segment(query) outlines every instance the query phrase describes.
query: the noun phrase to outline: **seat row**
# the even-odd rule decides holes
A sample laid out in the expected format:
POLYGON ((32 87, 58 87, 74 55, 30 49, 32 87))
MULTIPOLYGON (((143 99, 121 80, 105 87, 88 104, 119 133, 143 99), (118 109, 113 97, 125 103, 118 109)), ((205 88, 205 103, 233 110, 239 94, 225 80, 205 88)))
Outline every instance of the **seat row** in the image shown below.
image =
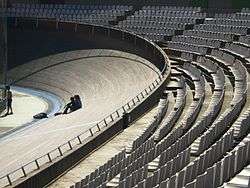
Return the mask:
POLYGON ((144 6, 143 5, 142 10, 165 10, 180 11, 194 11, 198 12, 202 10, 201 9, 200 7, 185 7, 169 6, 144 6))
POLYGON ((241 12, 244 13, 250 13, 250 8, 242 8, 241 12))
POLYGON ((249 46, 250 46, 250 35, 242 35, 244 36, 240 36, 239 41, 240 42, 249 46))
POLYGON ((200 45, 211 46, 217 48, 219 48, 221 44, 222 43, 218 40, 205 38, 192 36, 185 36, 179 35, 181 36, 174 36, 172 39, 173 42, 182 42, 194 44, 200 45))
POLYGON ((228 19, 227 18, 239 20, 250 20, 250 14, 248 13, 237 13, 233 14, 215 14, 215 18, 224 18, 228 19))
MULTIPOLYGON (((230 187, 249 187, 249 180, 245 181, 246 180, 240 181, 241 179, 236 178, 236 182, 232 183, 230 183, 230 179, 237 175, 236 174, 240 172, 245 166, 249 164, 250 160, 250 133, 246 138, 241 141, 235 148, 227 153, 226 154, 223 158, 207 169, 204 173, 197 177, 194 181, 190 183, 187 187, 190 188, 194 187, 195 188, 200 186, 209 184, 209 187, 213 188, 218 187, 222 188, 225 187, 225 188, 230 187), (223 183, 225 182, 229 182, 229 183, 223 183)), ((247 174, 249 174, 248 171, 247 174)))
MULTIPOLYGON (((193 181, 209 167, 227 152, 232 147, 233 141, 232 133, 222 137, 219 141, 218 141, 208 150, 207 150, 201 155, 191 162, 185 166, 179 171, 177 173, 173 173, 170 177, 158 183, 157 187, 161 188, 165 187, 169 188, 173 188, 190 187, 189 183, 193 181), (223 148, 221 150, 217 149, 219 148, 223 148)), ((208 187, 210 188, 211 184, 207 181, 206 184, 199 184, 200 182, 197 183, 197 188, 200 187, 204 187, 204 188, 208 187)))
POLYGON ((250 29, 250 20, 243 20, 229 19, 223 18, 225 19, 205 19, 205 23, 204 21, 205 24, 222 25, 227 25, 238 26, 249 27, 250 29))
POLYGON ((122 5, 90 5, 72 4, 39 4, 21 3, 13 3, 12 2, 11 7, 15 8, 19 8, 38 9, 64 9, 81 10, 98 10, 96 9, 103 10, 115 9, 122 10, 132 10, 133 7, 132 6, 122 5))
POLYGON ((182 42, 173 42, 167 41, 167 42, 163 44, 168 48, 180 50, 185 51, 189 51, 194 52, 196 53, 205 55, 206 54, 208 49, 206 48, 208 47, 199 46, 186 43, 182 42))
POLYGON ((171 28, 178 30, 184 30, 186 25, 187 24, 182 23, 170 22, 156 22, 144 20, 124 20, 126 21, 122 21, 117 24, 120 26, 124 26, 128 25, 139 26, 147 27, 158 28, 166 28, 166 29, 170 28, 173 29, 171 28))
POLYGON ((166 112, 168 107, 168 100, 166 99, 160 99, 159 103, 158 104, 158 110, 155 115, 153 120, 150 123, 149 121, 149 126, 143 131, 141 135, 138 135, 138 138, 133 141, 132 145, 129 150, 129 152, 134 151, 138 148, 149 138, 151 134, 158 126, 166 112))
POLYGON ((156 15, 148 16, 143 15, 141 16, 135 16, 134 15, 127 17, 126 21, 127 20, 137 20, 135 21, 139 20, 144 21, 161 22, 172 22, 179 23, 194 24, 196 22, 196 18, 188 17, 183 17, 167 16, 168 17, 164 16, 154 16, 156 15))
POLYGON ((135 12, 134 15, 136 17, 144 17, 142 16, 147 17, 155 16, 162 17, 184 17, 197 18, 202 19, 206 18, 206 13, 200 13, 190 12, 186 12, 178 11, 180 12, 174 11, 168 11, 157 14, 155 12, 151 12, 137 11, 139 12, 135 12))
POLYGON ((166 28, 158 28, 143 26, 130 25, 126 25, 124 26, 117 26, 117 27, 125 30, 132 31, 143 36, 145 35, 148 36, 153 35, 157 35, 157 34, 161 36, 162 36, 162 38, 166 35, 172 35, 176 32, 175 31, 174 29, 166 28))
POLYGON ((188 36, 200 37, 205 38, 217 39, 227 41, 233 41, 234 39, 234 35, 230 33, 219 32, 211 31, 206 30, 202 28, 202 29, 189 30, 185 30, 183 33, 183 35, 188 36))
POLYGON ((247 58, 249 58, 250 56, 250 48, 245 46, 239 45, 235 43, 226 43, 225 48, 226 49, 231 51, 235 51, 234 52, 242 55, 247 58))
POLYGON ((232 33, 242 35, 246 35, 248 33, 248 29, 247 27, 237 26, 224 25, 208 24, 203 24, 199 25, 195 25, 194 28, 196 30, 200 30, 213 31, 217 32, 232 33))
MULTIPOLYGON (((238 116, 241 110, 241 109, 245 102, 247 89, 246 78, 246 71, 243 67, 242 70, 237 67, 242 66, 239 61, 237 66, 234 67, 230 66, 231 72, 232 70, 234 77, 235 75, 235 80, 243 80, 239 82, 235 81, 235 87, 234 94, 233 98, 231 102, 231 107, 230 109, 226 109, 224 112, 213 124, 201 137, 200 139, 195 141, 193 145, 197 150, 192 149, 196 154, 199 153, 210 146, 211 143, 220 135, 224 132, 225 132, 228 127, 228 125, 231 125, 234 120, 235 116, 236 118, 238 113, 238 116)), ((212 55, 216 54, 212 52, 212 55)))
POLYGON ((181 85, 181 89, 177 89, 176 93, 176 98, 174 106, 174 108, 170 113, 167 118, 163 120, 154 134, 155 141, 159 142, 161 140, 171 131, 178 119, 178 118, 182 112, 186 103, 187 92, 186 83, 183 76, 182 75, 179 81, 179 82, 181 85))

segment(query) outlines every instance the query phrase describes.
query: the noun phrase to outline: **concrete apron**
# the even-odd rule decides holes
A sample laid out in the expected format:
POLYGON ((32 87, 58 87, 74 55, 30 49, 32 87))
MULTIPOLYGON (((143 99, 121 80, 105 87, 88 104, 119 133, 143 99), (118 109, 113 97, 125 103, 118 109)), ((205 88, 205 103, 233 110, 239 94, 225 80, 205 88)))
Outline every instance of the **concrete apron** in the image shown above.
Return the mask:
MULTIPOLYGON (((13 93, 13 110, 14 114, 3 117, 0 118, 0 129, 3 128, 10 129, 5 132, 0 133, 0 141, 16 134, 32 126, 39 126, 40 122, 45 121, 54 116, 54 114, 62 109, 63 105, 63 101, 57 96, 51 93, 44 91, 27 88, 16 86, 11 86, 11 90, 13 93), (41 112, 48 113, 48 118, 39 120, 33 119, 33 115, 41 112), (27 106, 23 106, 24 103, 27 106)), ((5 114, 5 110, 3 114, 5 114)))

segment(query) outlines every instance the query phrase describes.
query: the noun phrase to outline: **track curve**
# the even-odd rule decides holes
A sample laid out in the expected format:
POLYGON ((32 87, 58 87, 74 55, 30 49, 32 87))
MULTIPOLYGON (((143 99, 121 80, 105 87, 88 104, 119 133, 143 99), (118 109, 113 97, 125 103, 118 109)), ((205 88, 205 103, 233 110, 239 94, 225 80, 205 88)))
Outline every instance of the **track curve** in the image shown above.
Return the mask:
POLYGON ((30 87, 48 91, 57 95, 65 101, 72 95, 79 94, 83 100, 84 108, 71 114, 49 118, 45 123, 38 123, 28 129, 19 132, 12 137, 11 136, 0 142, 0 151, 6 155, 0 155, 0 167, 1 165, 0 177, 46 153, 92 126, 107 115, 123 105, 154 81, 160 74, 159 70, 152 64, 146 60, 137 56, 130 54, 112 50, 78 50, 59 54, 36 60, 18 67, 10 71, 10 79, 19 86, 30 87), (20 70, 27 71, 20 76, 20 70))

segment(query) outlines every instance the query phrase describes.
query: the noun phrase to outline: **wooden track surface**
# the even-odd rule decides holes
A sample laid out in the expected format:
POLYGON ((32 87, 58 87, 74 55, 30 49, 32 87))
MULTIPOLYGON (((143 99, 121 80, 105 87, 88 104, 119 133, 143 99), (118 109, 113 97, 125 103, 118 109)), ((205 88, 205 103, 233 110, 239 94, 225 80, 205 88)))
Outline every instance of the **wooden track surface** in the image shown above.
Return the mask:
MULTIPOLYGON (((53 149, 82 132, 83 132, 127 102, 134 97, 151 83, 158 77, 159 71, 156 67, 144 59, 134 55, 112 50, 82 50, 63 53, 39 59, 18 67, 10 71, 10 77, 11 81, 20 80, 14 84, 21 86, 36 88, 54 93, 67 102, 70 96, 75 94, 79 94, 83 100, 83 104, 84 108, 70 114, 53 117, 42 123, 38 123, 30 128, 12 135, 7 138, 0 141, 0 177, 16 169, 53 149)), ((24 110, 30 107, 24 105, 24 110)))

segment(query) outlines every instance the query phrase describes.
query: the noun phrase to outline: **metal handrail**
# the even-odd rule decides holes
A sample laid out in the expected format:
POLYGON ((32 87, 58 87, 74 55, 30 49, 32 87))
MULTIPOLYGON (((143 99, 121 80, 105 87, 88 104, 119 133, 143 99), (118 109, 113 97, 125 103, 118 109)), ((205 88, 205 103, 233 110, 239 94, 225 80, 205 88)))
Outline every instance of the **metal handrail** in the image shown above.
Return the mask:
MULTIPOLYGON (((124 105, 116 110, 112 113, 104 118, 99 122, 95 125, 91 127, 87 130, 78 135, 64 143, 58 147, 43 155, 26 164, 19 168, 1 177, 0 176, 0 180, 6 179, 9 184, 3 186, 12 185, 13 182, 23 177, 27 177, 27 174, 32 172, 41 168, 41 166, 47 163, 51 163, 55 159, 62 156, 66 153, 72 150, 77 146, 83 144, 85 140, 91 137, 95 136, 95 133, 99 132, 106 128, 106 127, 114 122, 118 119, 122 117, 123 113, 124 113, 130 110, 152 93, 162 82, 165 77, 165 73, 167 69, 167 63, 166 63, 161 71, 161 75, 156 79, 147 87, 137 95, 124 105), (12 180, 11 176, 18 172, 21 172, 21 176, 13 179, 15 180, 12 180), (35 168, 29 171, 24 169, 28 166, 34 164, 35 168), (61 149, 66 146, 67 146, 66 151, 61 149), (46 159, 47 160, 43 163, 39 161, 46 159), (80 137, 87 134, 87 137, 82 138, 80 137), (73 141, 76 141, 77 144, 73 145, 73 141), (53 153, 58 153, 54 158, 53 153)), ((168 60, 166 55, 164 51, 160 47, 156 45, 152 42, 146 39, 131 32, 125 31, 128 33, 144 40, 155 47, 159 51, 160 51, 164 58, 165 62, 168 60)), ((114 28, 109 28, 113 30, 118 30, 122 32, 126 32, 118 29, 114 28)), ((105 27, 108 28, 110 27, 105 27)))

